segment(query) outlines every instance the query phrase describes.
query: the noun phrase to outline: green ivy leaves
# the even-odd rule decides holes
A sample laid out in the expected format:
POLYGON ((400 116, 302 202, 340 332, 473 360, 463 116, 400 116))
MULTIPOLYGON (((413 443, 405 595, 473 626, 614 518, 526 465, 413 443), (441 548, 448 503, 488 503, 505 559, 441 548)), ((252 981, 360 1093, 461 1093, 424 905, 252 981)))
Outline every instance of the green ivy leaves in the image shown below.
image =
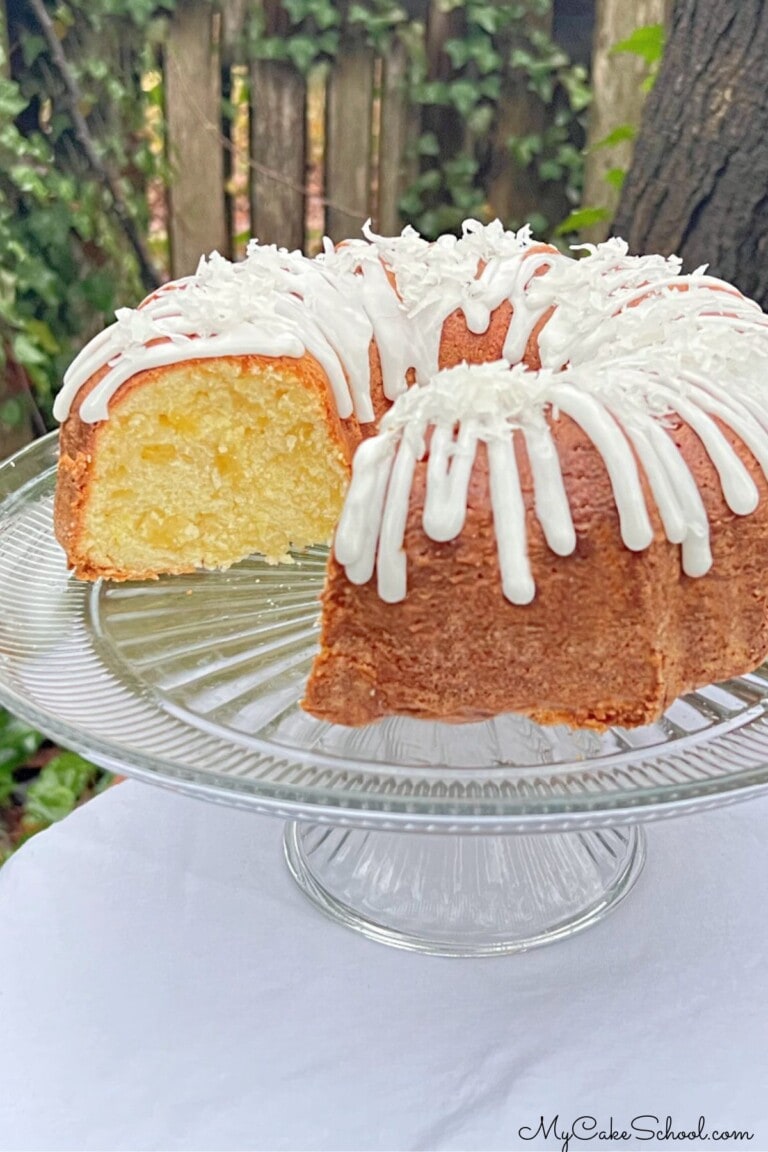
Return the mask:
MULTIPOLYGON (((46 416, 64 370, 87 334, 109 321, 117 305, 143 296, 134 256, 115 221, 105 189, 95 181, 79 153, 58 74, 48 58, 45 42, 32 25, 18 36, 26 66, 18 82, 10 79, 0 63, 0 369, 8 349, 32 382, 37 401, 46 416), (15 120, 26 111, 26 122, 22 133, 15 120)), ((157 22, 174 4, 142 0, 91 0, 88 5, 60 0, 50 14, 69 62, 83 89, 85 104, 81 111, 93 118, 100 148, 117 170, 132 174, 122 184, 133 215, 138 221, 147 221, 147 204, 139 173, 150 179, 162 171, 163 158, 150 152, 144 132, 144 106, 137 99, 134 75, 120 74, 98 38, 109 33, 114 45, 118 30, 140 29, 138 68, 149 73, 157 22)))
POLYGON ((256 10, 249 29, 249 50, 255 58, 288 62, 305 74, 318 65, 329 65, 339 53, 345 34, 352 33, 383 56, 397 36, 409 53, 408 101, 417 108, 453 110, 459 120, 458 130, 467 144, 444 155, 433 131, 427 130, 413 145, 421 170, 401 199, 400 210, 427 237, 456 228, 467 214, 486 214, 482 152, 493 133, 508 75, 523 77, 526 85, 552 111, 548 127, 534 138, 521 138, 508 141, 512 161, 524 167, 535 166, 539 179, 564 183, 569 199, 578 198, 584 161, 574 141, 574 124, 578 126, 591 97, 584 69, 571 64, 566 54, 535 23, 550 11, 551 0, 529 0, 523 3, 499 4, 481 0, 444 0, 443 12, 460 14, 461 32, 449 37, 441 47, 451 71, 447 77, 428 76, 423 31, 409 22, 405 8, 392 0, 284 0, 281 7, 288 26, 267 28, 263 12, 256 10))
POLYGON ((663 24, 658 23, 638 27, 626 38, 613 45, 611 50, 613 54, 627 53, 641 57, 651 70, 657 69, 663 55, 665 40, 665 29, 663 24))
POLYGON ((43 748, 45 741, 43 735, 0 707, 0 864, 10 852, 32 834, 67 816, 85 798, 106 788, 112 781, 112 776, 74 752, 62 751, 50 756, 50 751, 43 748), (51 756, 35 775, 27 766, 36 753, 42 758, 51 756), (13 823, 14 835, 8 835, 7 826, 13 823))
POLYGON ((329 0, 283 0, 282 7, 288 18, 289 28, 278 35, 267 27, 263 12, 257 8, 252 13, 248 35, 251 56, 257 59, 288 61, 305 74, 314 66, 332 61, 338 52, 344 27, 357 33, 363 41, 378 52, 385 52, 395 34, 406 26, 408 17, 404 8, 391 0, 353 0, 345 5, 329 0))
MULTIPOLYGON (((613 45, 610 50, 612 55, 625 53, 639 57, 647 67, 647 73, 641 85, 642 89, 647 92, 654 84, 663 55, 665 43, 665 28, 661 23, 636 28, 629 36, 613 45)), ((609 219, 613 213, 605 206, 583 206, 570 214, 557 228, 556 234, 562 236, 581 231, 609 219)), ((633 141, 638 133, 636 127, 627 123, 618 125, 610 132, 591 146, 593 151, 613 148, 623 143, 633 141)), ((608 186, 617 191, 621 190, 627 174, 627 168, 615 165, 605 171, 603 178, 608 186)))
MULTIPOLYGON (((423 170, 401 200, 401 212, 425 235, 432 238, 442 230, 455 228, 467 214, 487 215, 483 168, 478 159, 489 146, 504 95, 506 78, 518 78, 548 110, 545 127, 538 132, 509 137, 505 142, 512 162, 520 168, 534 170, 539 181, 561 183, 569 200, 577 202, 583 178, 584 157, 576 142, 583 129, 583 117, 591 97, 585 69, 571 64, 567 55, 535 22, 550 11, 550 0, 528 0, 528 4, 490 5, 484 0, 452 0, 448 8, 462 14, 462 33, 447 40, 443 48, 453 74, 441 80, 426 78, 424 62, 415 61, 410 100, 419 106, 453 108, 460 117, 467 153, 458 164, 455 156, 440 157, 440 146, 433 131, 423 134, 415 147, 423 170)), ((548 224, 543 218, 536 221, 539 228, 548 224)))
POLYGON ((64 751, 49 761, 34 780, 27 786, 25 800, 25 817, 27 821, 44 826, 59 820, 70 814, 87 791, 96 783, 101 771, 77 753, 64 751))
POLYGON ((31 728, 25 723, 12 716, 4 710, 0 708, 0 805, 7 803, 17 785, 14 774, 18 768, 22 767, 38 749, 43 741, 42 735, 31 728))

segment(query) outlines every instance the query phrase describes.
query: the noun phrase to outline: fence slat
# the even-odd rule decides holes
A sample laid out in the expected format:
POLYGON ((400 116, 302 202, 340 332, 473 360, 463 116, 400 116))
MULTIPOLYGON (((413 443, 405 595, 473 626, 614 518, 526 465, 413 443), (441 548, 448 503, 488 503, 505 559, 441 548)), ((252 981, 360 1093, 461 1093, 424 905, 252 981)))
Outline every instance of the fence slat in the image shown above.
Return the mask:
MULTIPOLYGON (((503 80, 492 144, 492 158, 489 185, 489 202, 492 213, 507 223, 524 224, 533 212, 549 212, 559 218, 567 212, 567 202, 549 203, 552 198, 552 189, 545 189, 534 168, 524 169, 515 162, 508 149, 507 140, 512 137, 521 137, 542 133, 547 123, 547 110, 541 100, 529 90, 527 77, 519 73, 508 73, 503 80)), ((552 9, 541 15, 528 14, 527 25, 548 34, 552 32, 552 9)))
POLYGON ((254 60, 250 64, 251 84, 251 232, 263 243, 280 245, 290 249, 303 248, 305 243, 306 159, 306 84, 302 75, 291 65, 285 62, 254 60))
POLYGON ((418 128, 416 118, 409 112, 407 88, 408 56, 404 45, 396 40, 382 64, 381 122, 379 143, 378 194, 377 226, 380 232, 387 235, 398 233, 403 226, 397 203, 414 175, 414 161, 408 154, 413 135, 418 128))
POLYGON ((326 232, 335 241, 359 234, 360 228, 370 214, 370 192, 374 71, 374 59, 372 51, 357 39, 349 38, 344 43, 329 78, 326 102, 326 156, 325 195, 329 202, 326 212, 326 232))
POLYGON ((247 0, 228 0, 220 9, 221 27, 220 54, 221 84, 223 107, 221 120, 222 132, 226 142, 223 152, 223 173, 225 184, 225 209, 227 233, 231 240, 233 256, 240 246, 237 202, 238 193, 234 187, 238 169, 236 154, 240 142, 236 137, 237 113, 233 112, 233 99, 236 89, 235 68, 243 63, 246 28, 247 0))
POLYGON ((230 245, 225 216, 223 161, 220 122, 221 100, 219 66, 213 38, 213 8, 208 0, 187 0, 175 8, 165 58, 166 125, 173 176, 169 190, 169 230, 172 275, 177 277, 194 271, 201 253, 216 249, 229 255, 230 245))
POLYGON ((9 46, 7 19, 5 0, 0 0, 0 77, 7 79, 10 75, 9 46))
POLYGON ((243 41, 245 32, 248 4, 248 0, 227 0, 221 7, 221 57, 222 67, 228 68, 235 64, 242 62, 243 41))

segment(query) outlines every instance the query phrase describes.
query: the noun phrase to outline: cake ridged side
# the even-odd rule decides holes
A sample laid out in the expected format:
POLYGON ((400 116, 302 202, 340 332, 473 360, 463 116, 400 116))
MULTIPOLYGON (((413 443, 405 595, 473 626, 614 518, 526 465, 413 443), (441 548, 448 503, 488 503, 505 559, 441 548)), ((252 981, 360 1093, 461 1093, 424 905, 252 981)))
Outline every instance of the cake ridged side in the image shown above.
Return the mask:
POLYGON ((742 674, 757 666, 768 654, 768 592, 763 575, 768 524, 768 485, 761 468, 727 427, 721 428, 760 488, 760 506, 750 517, 737 517, 725 503, 717 473, 694 433, 682 422, 670 433, 692 466, 712 525, 713 573, 702 579, 687 578, 681 569, 679 545, 669 543, 651 500, 654 541, 645 551, 632 552, 623 545, 610 481, 600 458, 582 431, 565 416, 552 424, 578 534, 574 555, 559 558, 547 546, 533 507, 533 485, 524 447, 516 446, 524 497, 531 564, 537 586, 536 600, 525 606, 512 605, 502 593, 490 498, 487 454, 481 445, 470 482, 467 519, 460 537, 442 544, 430 539, 422 528, 427 463, 417 463, 404 541, 408 570, 408 596, 396 605, 381 602, 373 579, 363 586, 352 585, 338 561, 331 560, 323 601, 321 648, 307 687, 303 708, 319 718, 358 727, 392 714, 461 722, 478 720, 503 712, 520 712, 543 724, 566 723, 579 727, 638 726, 654 720, 679 695, 700 685, 742 674))

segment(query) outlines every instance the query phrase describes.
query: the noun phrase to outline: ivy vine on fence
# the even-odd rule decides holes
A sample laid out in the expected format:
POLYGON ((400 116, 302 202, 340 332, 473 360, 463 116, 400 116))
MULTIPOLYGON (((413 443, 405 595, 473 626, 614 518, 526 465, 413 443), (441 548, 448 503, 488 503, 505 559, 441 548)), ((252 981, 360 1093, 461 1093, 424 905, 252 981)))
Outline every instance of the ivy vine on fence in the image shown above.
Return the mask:
MULTIPOLYGON (((149 240, 148 188, 169 178, 162 146, 162 95, 157 64, 175 0, 54 0, 26 0, 9 8, 11 68, 3 57, 0 69, 0 353, 21 366, 47 419, 53 393, 76 348, 111 317, 116 305, 137 300, 152 283, 154 251, 149 240)), ((491 159, 502 149, 510 164, 534 175, 540 185, 562 187, 568 207, 578 203, 583 167, 584 114, 590 98, 585 74, 544 31, 550 0, 498 4, 483 0, 446 0, 441 9, 455 31, 442 42, 439 68, 428 54, 424 23, 411 17, 416 7, 387 0, 283 0, 267 6, 271 27, 260 4, 251 6, 244 47, 247 56, 286 61, 303 72, 330 67, 350 39, 364 42, 382 59, 396 46, 407 55, 407 96, 417 129, 411 136, 411 179, 400 201, 402 217, 429 237, 456 228, 464 217, 490 215, 488 184, 491 159), (538 128, 500 137, 499 126, 511 78, 547 111, 538 128)), ((540 213, 533 224, 550 235, 559 222, 540 213)), ((19 404, 6 396, 0 418, 11 423, 19 404)))
MULTIPOLYGON (((282 0, 283 20, 270 26, 261 10, 254 12, 248 34, 251 56, 290 63, 306 74, 317 67, 329 67, 343 48, 345 37, 357 38, 385 57, 395 39, 408 49, 408 99, 423 125, 412 144, 415 175, 400 204, 403 219, 428 237, 456 228, 467 215, 488 215, 487 159, 508 77, 518 77, 549 114, 542 129, 492 142, 506 150, 509 163, 534 171, 539 182, 561 184, 569 205, 578 203, 583 175, 584 116, 591 96, 584 67, 574 65, 540 25, 551 10, 551 0, 537 0, 501 5, 484 0, 448 0, 440 7, 451 16, 459 34, 447 38, 441 49, 447 66, 438 77, 426 51, 423 21, 411 20, 405 8, 391 0, 339 3, 330 0, 282 0), (441 110, 452 131, 442 133, 429 123, 439 122, 441 110)), ((559 223, 539 214, 534 226, 548 233, 559 223)), ((524 223, 521 218, 507 221, 511 226, 524 223)))

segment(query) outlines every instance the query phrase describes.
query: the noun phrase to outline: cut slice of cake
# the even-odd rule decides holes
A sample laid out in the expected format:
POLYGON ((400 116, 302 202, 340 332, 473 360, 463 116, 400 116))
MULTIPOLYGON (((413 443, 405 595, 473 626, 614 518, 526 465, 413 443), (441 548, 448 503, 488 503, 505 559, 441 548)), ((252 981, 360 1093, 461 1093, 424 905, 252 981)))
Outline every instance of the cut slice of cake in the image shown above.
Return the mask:
POLYGON ((273 562, 289 560, 289 550, 329 540, 341 510, 359 430, 355 420, 342 421, 333 403, 323 368, 312 358, 241 356, 195 360, 136 373, 111 400, 109 420, 86 424, 77 414, 89 393, 85 390, 62 430, 54 526, 77 576, 82 578, 147 579, 162 573, 184 573, 200 568, 225 568, 257 551, 273 562))

